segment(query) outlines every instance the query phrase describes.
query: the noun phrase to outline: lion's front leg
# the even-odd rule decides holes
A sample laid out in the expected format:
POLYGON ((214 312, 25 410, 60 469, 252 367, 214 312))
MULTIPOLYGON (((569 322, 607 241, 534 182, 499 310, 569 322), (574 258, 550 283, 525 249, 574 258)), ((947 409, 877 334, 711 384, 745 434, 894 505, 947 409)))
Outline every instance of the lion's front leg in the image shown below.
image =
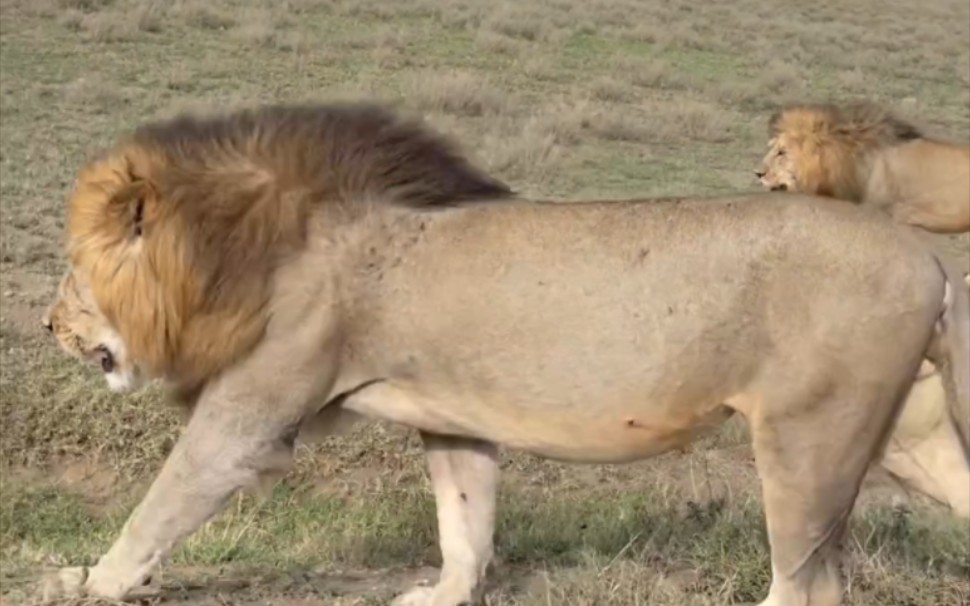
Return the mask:
POLYGON ((154 569, 175 546, 220 511, 235 492, 253 484, 263 477, 284 473, 291 458, 295 433, 293 425, 284 419, 263 418, 264 426, 250 422, 246 417, 253 410, 200 401, 200 406, 144 498, 132 513, 112 547, 91 570, 71 569, 63 571, 44 590, 51 597, 59 593, 88 595, 112 599, 122 599, 134 588, 143 584, 154 569))
POLYGON ((119 600, 145 582, 151 572, 174 547, 222 509, 234 493, 243 488, 283 475, 291 463, 295 442, 302 419, 310 411, 306 405, 325 394, 332 384, 331 366, 319 353, 319 344, 310 356, 293 346, 300 341, 291 339, 280 346, 264 345, 241 364, 226 372, 203 391, 185 430, 144 498, 131 515, 114 544, 90 571, 68 568, 45 586, 44 593, 51 597, 61 594, 83 594, 119 600))
POLYGON ((493 555, 493 539, 498 471, 497 448, 492 444, 476 440, 422 433, 436 502, 443 565, 438 583, 432 587, 416 587, 393 601, 394 606, 454 606, 477 603, 481 598, 487 568, 493 555))

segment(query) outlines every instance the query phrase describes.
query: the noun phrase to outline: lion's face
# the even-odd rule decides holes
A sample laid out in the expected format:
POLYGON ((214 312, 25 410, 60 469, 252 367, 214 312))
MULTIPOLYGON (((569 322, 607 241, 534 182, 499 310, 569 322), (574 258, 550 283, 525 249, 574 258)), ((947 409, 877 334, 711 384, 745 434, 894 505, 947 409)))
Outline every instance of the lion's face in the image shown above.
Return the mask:
POLYGON ((782 134, 769 140, 769 149, 755 173, 763 187, 772 191, 797 191, 798 185, 794 159, 792 155, 792 149, 782 134))
POLYGON ((110 389, 116 392, 136 391, 143 383, 142 372, 132 361, 121 337, 111 326, 96 304, 90 289, 83 278, 71 271, 64 276, 59 284, 56 299, 46 310, 42 319, 43 324, 56 338, 60 346, 69 354, 84 361, 89 361, 99 365, 110 389))

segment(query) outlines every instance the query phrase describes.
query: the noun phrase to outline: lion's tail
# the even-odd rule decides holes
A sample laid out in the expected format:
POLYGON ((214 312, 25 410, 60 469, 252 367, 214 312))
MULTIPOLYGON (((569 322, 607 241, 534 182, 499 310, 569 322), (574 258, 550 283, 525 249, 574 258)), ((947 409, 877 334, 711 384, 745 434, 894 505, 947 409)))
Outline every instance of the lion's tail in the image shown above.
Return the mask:
POLYGON ((964 279, 951 264, 938 258, 937 260, 946 278, 946 286, 942 312, 938 321, 936 335, 931 345, 928 357, 940 369, 946 392, 949 413, 957 425, 965 452, 970 458, 970 287, 970 277, 964 279))

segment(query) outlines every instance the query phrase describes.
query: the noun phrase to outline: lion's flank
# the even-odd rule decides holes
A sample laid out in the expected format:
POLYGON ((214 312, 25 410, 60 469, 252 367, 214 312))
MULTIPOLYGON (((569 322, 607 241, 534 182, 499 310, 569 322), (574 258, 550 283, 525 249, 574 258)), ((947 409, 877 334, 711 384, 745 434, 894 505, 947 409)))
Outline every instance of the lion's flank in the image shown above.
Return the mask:
POLYGON ((900 118, 887 108, 868 100, 840 105, 825 103, 787 105, 769 118, 769 136, 787 133, 820 139, 840 140, 848 144, 880 147, 897 144, 925 137, 922 131, 914 125, 900 118))

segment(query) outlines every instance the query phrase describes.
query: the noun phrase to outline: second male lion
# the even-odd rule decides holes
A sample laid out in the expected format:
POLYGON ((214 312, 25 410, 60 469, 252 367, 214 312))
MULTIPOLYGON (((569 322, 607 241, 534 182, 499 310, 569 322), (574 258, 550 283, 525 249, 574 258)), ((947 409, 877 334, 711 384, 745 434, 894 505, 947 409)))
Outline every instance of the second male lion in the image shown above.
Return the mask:
POLYGON ((945 141, 927 136, 920 129, 873 103, 861 102, 840 106, 825 104, 803 104, 787 106, 770 117, 769 124, 769 149, 755 173, 763 186, 772 190, 796 191, 826 196, 879 208, 890 214, 899 222, 912 225, 937 233, 957 233, 970 231, 970 144, 945 141))

